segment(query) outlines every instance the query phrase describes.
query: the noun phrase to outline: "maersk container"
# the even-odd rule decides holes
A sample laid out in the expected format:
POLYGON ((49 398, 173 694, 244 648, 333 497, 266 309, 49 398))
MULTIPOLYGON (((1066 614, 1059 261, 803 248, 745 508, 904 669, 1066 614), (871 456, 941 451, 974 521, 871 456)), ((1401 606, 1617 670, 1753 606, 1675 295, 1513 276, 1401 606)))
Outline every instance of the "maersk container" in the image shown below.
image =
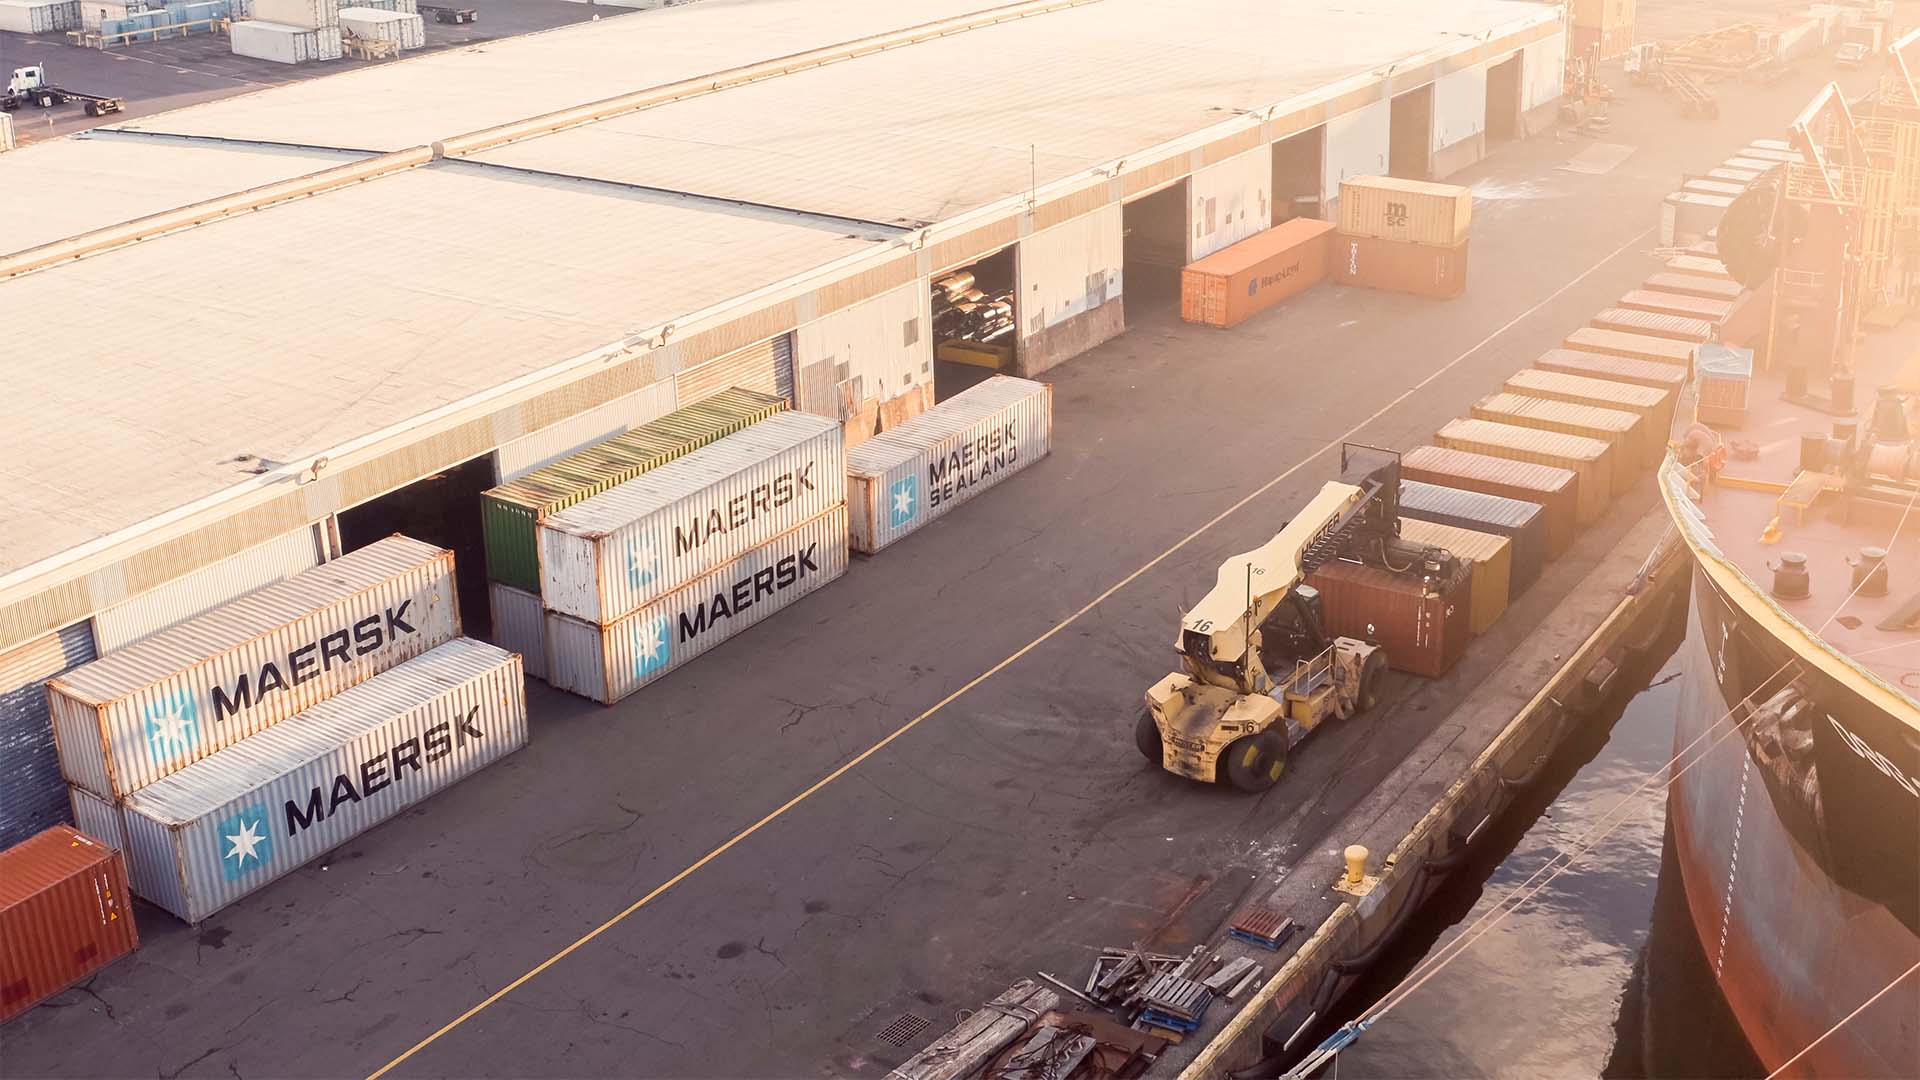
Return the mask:
POLYGON ((1472 566, 1472 587, 1470 605, 1470 629, 1476 637, 1491 627, 1505 610, 1509 602, 1512 555, 1512 540, 1506 536, 1464 529, 1449 525, 1413 518, 1402 518, 1401 535, 1403 539, 1445 549, 1472 566))
POLYGON ((847 480, 843 428, 837 419, 785 411, 542 520, 539 527, 543 601, 548 609, 599 625, 617 621, 683 585, 845 501, 847 480))
POLYGON ((1585 524, 1601 517, 1612 494, 1612 469, 1610 444, 1591 438, 1479 419, 1452 420, 1436 434, 1435 443, 1440 446, 1570 469, 1578 476, 1578 520, 1585 524))
POLYGON ((1545 557, 1560 556, 1577 538, 1578 477, 1569 469, 1434 446, 1423 446, 1407 451, 1401 458, 1401 476, 1406 480, 1467 491, 1474 491, 1542 506, 1547 539, 1545 557))
POLYGON ((995 376, 953 397, 912 420, 852 449, 848 454, 850 527, 854 549, 871 555, 1046 455, 1051 447, 1052 398, 1050 385, 1007 376, 995 376))
POLYGON ((65 826, 55 826, 0 852, 0 1022, 4 1022, 134 950, 139 945, 123 857, 110 847, 65 826))
POLYGON ((1703 319, 1666 313, 1616 307, 1600 310, 1590 320, 1590 325, 1596 328, 1619 331, 1697 344, 1709 341, 1714 337, 1713 323, 1703 319))
POLYGON ((1656 467, 1663 458, 1671 430, 1672 398, 1666 391, 1646 386, 1537 369, 1523 369, 1509 378, 1505 385, 1508 390, 1531 396, 1631 412, 1641 417, 1640 442, 1637 452, 1641 462, 1656 467))
POLYGON ((123 849, 126 843, 124 814, 120 802, 100 796, 76 785, 68 785, 69 798, 75 824, 82 832, 116 849, 123 849))
POLYGON ((1608 444, 1609 480, 1611 490, 1617 494, 1630 489, 1639 466, 1642 447, 1641 418, 1635 413, 1504 391, 1483 398, 1472 408, 1471 415, 1478 419, 1595 439, 1608 444))
POLYGON ((482 494, 482 527, 489 579, 534 594, 541 588, 537 525, 545 517, 606 491, 785 409, 786 399, 741 388, 731 388, 577 452, 482 494))
POLYGON ((1401 516, 1509 537, 1512 542, 1510 577, 1510 598, 1518 595, 1535 582, 1544 569, 1548 554, 1544 509, 1539 504, 1482 493, 1403 479, 1401 487, 1401 516))
POLYGON ((1435 581, 1418 574, 1394 574, 1380 568, 1335 560, 1316 569, 1307 579, 1320 593, 1325 626, 1331 634, 1368 641, 1384 647, 1391 668, 1427 677, 1443 676, 1463 655, 1470 636, 1472 570, 1463 560, 1454 577, 1435 581))
POLYGON ((397 535, 255 592, 48 681, 49 706, 62 768, 68 780, 111 799, 126 795, 460 634, 452 551, 397 535))
POLYGON ((1637 359, 1651 360, 1674 364, 1690 370, 1693 362, 1695 349, 1694 344, 1622 331, 1584 327, 1574 331, 1564 339, 1563 346, 1575 350, 1625 356, 1637 359))
POLYGON ((520 748, 527 740, 523 670, 517 657, 485 643, 458 638, 322 702, 298 716, 135 793, 126 800, 127 852, 134 892, 192 924, 520 748))
POLYGON ((609 705, 844 574, 848 562, 847 507, 838 504, 830 510, 608 626, 597 625, 552 612, 547 614, 549 684, 609 705))
POLYGON ((495 582, 489 584, 491 623, 494 644, 521 655, 527 676, 544 680, 546 676, 546 656, 545 611, 539 596, 495 582))

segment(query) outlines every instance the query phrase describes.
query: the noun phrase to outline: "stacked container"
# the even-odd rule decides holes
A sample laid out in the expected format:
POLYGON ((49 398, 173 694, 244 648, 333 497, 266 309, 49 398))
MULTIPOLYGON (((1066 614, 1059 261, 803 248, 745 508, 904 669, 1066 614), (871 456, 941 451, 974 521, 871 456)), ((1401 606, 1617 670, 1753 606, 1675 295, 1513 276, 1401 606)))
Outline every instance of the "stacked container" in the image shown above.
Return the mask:
POLYGON ((1322 282, 1327 276, 1333 225, 1311 218, 1298 218, 1282 223, 1187 265, 1182 271, 1181 314, 1184 321, 1228 328, 1283 300, 1322 282))
POLYGON ((0 853, 0 1024, 137 948, 139 941, 132 911, 125 864, 118 851, 71 828, 57 825, 0 853))
POLYGON ((546 612, 548 682, 609 704, 763 617, 838 577, 845 569, 847 476, 842 427, 835 419, 785 411, 540 520, 538 538, 541 596, 546 612))
POLYGON ((1397 670, 1427 677, 1443 676, 1463 655, 1470 636, 1472 569, 1463 559, 1453 577, 1441 579, 1412 574, 1395 574, 1376 567, 1341 561, 1328 562, 1309 575, 1308 582, 1320 592, 1325 626, 1331 634, 1372 642, 1384 647, 1389 664, 1397 670))
POLYGON ((1510 589, 1512 541, 1507 537, 1414 518, 1402 518, 1401 535, 1403 539, 1445 549, 1461 560, 1470 563, 1472 570, 1472 585, 1470 605, 1470 630, 1476 636, 1489 630, 1509 604, 1510 589))
POLYGON ((1339 205, 1340 234, 1334 250, 1334 275, 1340 283, 1403 292, 1434 298, 1450 298, 1461 294, 1466 284, 1468 234, 1472 207, 1472 192, 1464 187, 1387 177, 1355 177, 1341 181, 1339 205))
POLYGON ((1437 446, 1569 469, 1578 477, 1577 517, 1581 524, 1597 520, 1603 513, 1612 494, 1612 465, 1610 444, 1591 438, 1478 419, 1457 419, 1443 426, 1434 438, 1437 446))
POLYGON ((1510 595, 1518 594, 1530 586, 1542 572, 1549 555, 1545 513, 1539 504, 1403 479, 1400 494, 1402 519, 1422 520, 1505 537, 1511 541, 1510 595))
POLYGON ((1051 386, 1008 376, 996 376, 942 402, 933 409, 848 452, 848 497, 852 547, 864 553, 873 554, 1046 455, 1051 447, 1051 386))

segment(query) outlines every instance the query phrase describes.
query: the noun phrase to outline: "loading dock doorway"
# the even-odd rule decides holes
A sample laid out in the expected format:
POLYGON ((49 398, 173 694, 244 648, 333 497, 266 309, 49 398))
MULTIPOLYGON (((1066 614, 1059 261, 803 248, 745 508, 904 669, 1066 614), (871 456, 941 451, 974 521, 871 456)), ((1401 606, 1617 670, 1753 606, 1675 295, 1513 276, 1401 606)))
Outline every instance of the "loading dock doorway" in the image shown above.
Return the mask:
POLYGON ((1181 269, 1188 263, 1188 232, 1189 181, 1185 177, 1169 186, 1124 203, 1122 211, 1123 249, 1122 271, 1129 325, 1178 317, 1181 269))
POLYGON ((463 636, 489 638, 491 624, 479 495, 496 483, 493 454, 487 454, 338 513, 340 543, 343 555, 397 533, 453 550, 460 620, 463 636))
POLYGON ((1516 53, 1503 61, 1490 66, 1487 71, 1485 129, 1488 144, 1514 139, 1520 136, 1523 112, 1522 93, 1522 54, 1516 53))
POLYGON ((1429 84, 1394 97, 1390 107, 1389 174, 1397 178, 1423 180, 1430 179, 1433 136, 1433 85, 1429 84))
POLYGON ((1018 349, 1014 305, 1017 288, 1017 267, 1012 246, 931 275, 931 311, 936 401, 942 401, 998 373, 1017 371, 1018 349))
POLYGON ((1326 126, 1320 125, 1276 141, 1272 148, 1272 224, 1276 225, 1296 217, 1323 218, 1322 181, 1326 126))

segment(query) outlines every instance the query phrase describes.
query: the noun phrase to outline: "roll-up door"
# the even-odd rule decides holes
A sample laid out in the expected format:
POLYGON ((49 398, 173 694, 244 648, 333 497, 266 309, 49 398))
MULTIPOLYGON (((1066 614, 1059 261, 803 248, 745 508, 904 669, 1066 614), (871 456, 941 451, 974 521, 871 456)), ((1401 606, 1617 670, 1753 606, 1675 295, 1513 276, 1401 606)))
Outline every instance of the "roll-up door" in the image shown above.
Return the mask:
POLYGON ((48 827, 70 820, 69 802, 56 751, 44 685, 46 680, 96 658, 91 622, 84 621, 0 654, 0 848, 9 847, 48 827))
POLYGON ((683 407, 730 387, 738 387, 785 396, 791 403, 794 393, 793 358, 790 334, 783 334, 769 340, 684 370, 675 376, 677 405, 683 407))

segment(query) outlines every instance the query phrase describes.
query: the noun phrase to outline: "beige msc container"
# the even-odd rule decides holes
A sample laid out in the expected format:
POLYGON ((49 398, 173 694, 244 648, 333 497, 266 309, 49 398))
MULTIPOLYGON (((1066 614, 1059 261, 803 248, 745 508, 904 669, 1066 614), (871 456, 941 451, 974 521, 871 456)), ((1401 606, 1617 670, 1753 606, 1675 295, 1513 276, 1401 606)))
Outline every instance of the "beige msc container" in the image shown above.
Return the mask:
POLYGON ((1609 445, 1611 488, 1617 493, 1626 491, 1633 482, 1643 439, 1641 418, 1634 413, 1502 391, 1484 398, 1473 407, 1471 415, 1476 418, 1600 440, 1609 445))
POLYGON ((1577 520, 1583 524, 1601 517, 1611 496, 1611 448, 1606 441, 1481 419, 1452 420, 1436 434, 1435 443, 1439 446, 1568 469, 1578 476, 1577 520))
POLYGON ((1340 182, 1339 231, 1346 236, 1374 238, 1451 248, 1467 240, 1472 208, 1472 192, 1466 187, 1388 177, 1353 177, 1340 182))
POLYGON ((1673 398, 1666 392, 1656 388, 1537 369, 1525 369, 1506 380, 1505 389, 1530 396, 1632 412, 1642 418, 1640 459, 1643 464, 1657 464, 1663 457, 1671 426, 1673 398))
POLYGON ((1403 518, 1401 524, 1402 539, 1443 548, 1472 565, 1472 585, 1470 597, 1470 629, 1476 636, 1484 632, 1494 624, 1508 606, 1510 595, 1511 558, 1511 541, 1508 537, 1473 531, 1449 525, 1412 518, 1403 518))
POLYGON ((1696 346, 1690 343, 1613 330, 1585 327, 1568 335, 1563 344, 1565 348, 1675 364, 1691 370, 1696 346))

